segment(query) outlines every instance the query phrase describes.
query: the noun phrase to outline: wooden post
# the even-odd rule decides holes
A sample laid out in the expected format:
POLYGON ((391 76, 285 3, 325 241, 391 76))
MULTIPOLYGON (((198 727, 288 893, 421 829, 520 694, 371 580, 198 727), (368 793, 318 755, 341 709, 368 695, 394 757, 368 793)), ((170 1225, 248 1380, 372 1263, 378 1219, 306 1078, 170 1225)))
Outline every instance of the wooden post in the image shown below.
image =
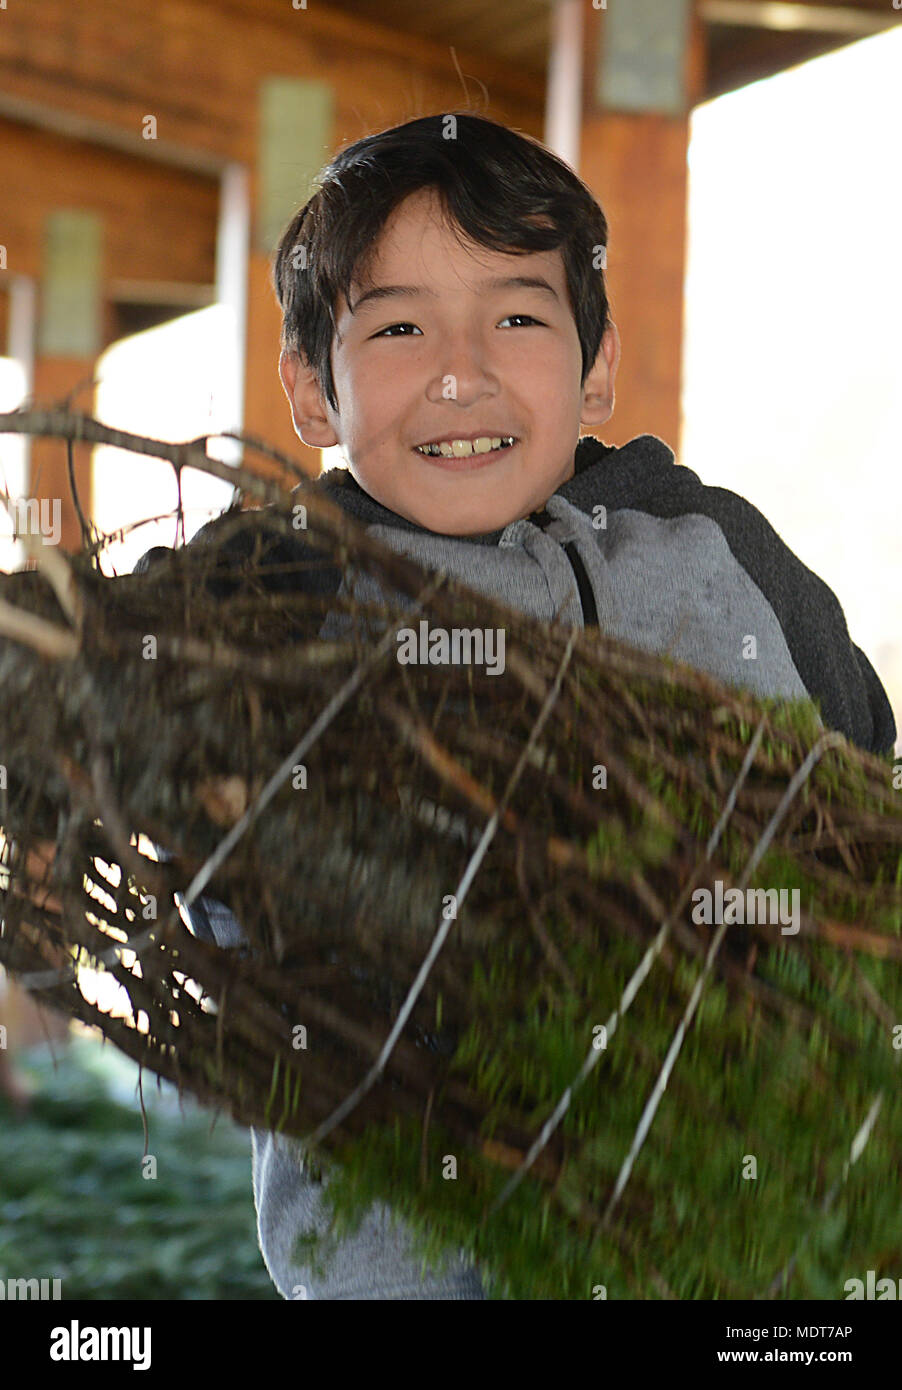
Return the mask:
POLYGON ((678 452, 681 423, 681 382, 688 175, 689 114, 702 89, 705 38, 694 0, 688 0, 683 28, 679 23, 680 0, 671 0, 666 11, 652 0, 631 0, 631 6, 607 9, 587 6, 583 123, 580 174, 603 206, 609 225, 607 280, 612 316, 621 334, 622 352, 615 388, 616 408, 604 435, 606 442, 622 444, 641 433, 655 433, 678 452))

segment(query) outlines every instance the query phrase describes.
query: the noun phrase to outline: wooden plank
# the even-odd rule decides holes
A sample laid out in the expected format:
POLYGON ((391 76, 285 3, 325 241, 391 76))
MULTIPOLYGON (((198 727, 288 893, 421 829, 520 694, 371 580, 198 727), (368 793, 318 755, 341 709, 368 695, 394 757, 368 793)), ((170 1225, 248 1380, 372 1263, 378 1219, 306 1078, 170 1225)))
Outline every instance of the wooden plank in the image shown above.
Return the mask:
MULTIPOLYGON (((693 15, 689 44, 685 53, 686 111, 677 116, 604 110, 595 103, 591 79, 585 84, 588 93, 583 131, 580 173, 602 205, 610 227, 606 278, 612 317, 621 335, 622 355, 615 384, 616 406, 610 422, 598 432, 608 443, 622 444, 641 433, 655 433, 677 451, 679 447, 687 202, 689 111, 698 99, 704 79, 703 31, 697 15, 693 15)), ((595 13, 586 28, 586 64, 594 71, 604 40, 605 15, 595 13)))
POLYGON ((340 143, 403 120, 480 101, 482 83, 494 118, 540 135, 543 83, 515 68, 460 47, 456 52, 460 68, 472 78, 467 96, 449 48, 320 6, 294 11, 289 4, 252 5, 236 0, 160 0, 152 6, 123 7, 120 0, 96 0, 75 7, 67 0, 42 0, 39 11, 16 4, 4 12, 0 32, 0 92, 109 124, 141 140, 144 116, 155 115, 159 140, 180 143, 252 165, 256 156, 258 83, 265 77, 287 75, 329 82, 337 96, 335 142, 340 143))
MULTIPOLYGON (((31 447, 29 490, 31 496, 48 499, 52 503, 59 501, 61 522, 60 547, 65 553, 81 550, 81 530, 72 500, 68 472, 67 447, 64 441, 35 438, 31 447)), ((84 384, 91 381, 95 368, 94 358, 38 356, 35 363, 34 398, 39 403, 61 403, 66 400, 74 409, 91 411, 93 407, 93 391, 84 384)), ((94 446, 77 442, 73 447, 73 468, 79 499, 86 516, 91 517, 91 457, 94 446)))
POLYGON ((113 280, 184 281, 190 284, 212 283, 215 276, 215 246, 219 193, 218 181, 147 162, 0 120, 0 147, 3 151, 3 242, 7 248, 7 271, 39 276, 43 220, 51 209, 58 206, 78 207, 96 213, 104 224, 105 272, 113 280))

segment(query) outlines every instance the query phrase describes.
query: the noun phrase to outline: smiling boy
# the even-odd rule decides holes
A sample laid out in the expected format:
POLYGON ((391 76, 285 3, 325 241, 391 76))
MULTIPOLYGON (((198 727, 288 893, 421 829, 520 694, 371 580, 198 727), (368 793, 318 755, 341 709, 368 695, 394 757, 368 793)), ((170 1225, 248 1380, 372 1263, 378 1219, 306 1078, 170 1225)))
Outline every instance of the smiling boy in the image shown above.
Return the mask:
MULTIPOLYGON (((274 258, 274 282, 284 318, 279 370, 298 435, 311 447, 341 446, 348 463, 313 482, 386 545, 546 621, 599 628, 637 647, 670 655, 764 696, 818 698, 824 722, 875 753, 891 751, 896 727, 884 689, 864 653, 851 641, 838 598, 792 553, 756 508, 728 490, 706 486, 654 435, 642 435, 617 449, 579 431, 599 429, 612 415, 620 343, 609 310, 603 270, 608 237, 603 211, 573 171, 541 145, 489 120, 463 113, 423 118, 361 140, 338 154, 321 175, 318 189, 287 227, 274 258)), ((254 1129, 254 1188, 260 1247, 282 1295, 334 1299, 472 1299, 484 1296, 479 1274, 458 1254, 446 1269, 421 1272, 404 1229, 382 1205, 338 1249, 321 1281, 303 1255, 303 1238, 329 1224, 322 1184, 305 1169, 300 1146, 254 1129)), ((273 590, 300 587, 335 595, 348 580, 339 569, 296 565, 312 553, 304 541, 272 532, 266 553, 273 590)), ((192 543, 217 544, 227 567, 243 563, 260 531, 257 518, 218 517, 192 543)), ((202 897, 185 913, 196 934, 230 947, 242 940, 241 928, 223 906, 202 897)), ((353 579, 359 599, 380 597, 367 575, 353 579)), ((232 580, 220 576, 215 592, 228 593, 232 580)))
POLYGON ((389 219, 372 268, 372 282, 354 285, 350 303, 343 297, 337 319, 331 366, 340 413, 325 400, 313 369, 303 366, 295 350, 282 351, 279 369, 299 437, 315 448, 342 444, 352 474, 362 489, 394 513, 434 532, 462 536, 496 530, 539 509, 572 474, 580 424, 597 428, 610 418, 614 403, 614 380, 619 357, 619 333, 612 323, 604 330, 599 355, 581 384, 581 349, 560 251, 538 251, 518 257, 460 244, 432 189, 410 195, 389 219), (416 447, 437 441, 468 440, 514 439, 511 446, 463 457, 426 457, 416 447))

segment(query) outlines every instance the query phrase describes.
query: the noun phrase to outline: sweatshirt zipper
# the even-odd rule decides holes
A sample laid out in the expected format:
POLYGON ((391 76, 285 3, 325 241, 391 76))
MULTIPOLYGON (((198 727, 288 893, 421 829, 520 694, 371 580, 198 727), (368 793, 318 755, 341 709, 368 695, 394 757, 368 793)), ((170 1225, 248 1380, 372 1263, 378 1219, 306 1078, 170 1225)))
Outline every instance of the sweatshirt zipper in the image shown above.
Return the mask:
POLYGON ((569 542, 562 545, 575 573, 582 606, 585 626, 598 626, 598 616, 594 596, 589 578, 575 543, 569 542))
MULTIPOLYGON (((598 618, 597 609, 590 580, 578 550, 574 542, 567 542, 561 544, 574 572, 580 598, 585 626, 598 626, 598 618)), ((543 529, 554 520, 548 513, 544 507, 532 515, 532 519, 543 529)))

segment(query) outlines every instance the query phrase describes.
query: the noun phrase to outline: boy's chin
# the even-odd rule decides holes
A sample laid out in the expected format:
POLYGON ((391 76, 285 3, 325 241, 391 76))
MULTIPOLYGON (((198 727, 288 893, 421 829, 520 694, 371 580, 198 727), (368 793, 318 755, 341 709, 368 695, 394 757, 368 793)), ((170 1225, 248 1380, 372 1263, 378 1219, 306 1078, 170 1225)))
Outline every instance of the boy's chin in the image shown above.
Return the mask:
POLYGON ((464 539, 468 536, 483 535, 503 530, 510 522, 516 520, 521 513, 511 513, 511 507, 486 508, 476 512, 439 506, 432 508, 417 508, 407 516, 422 527, 440 534, 455 536, 464 539))
POLYGON ((404 515, 421 527, 441 534, 465 537, 490 534, 501 531, 515 521, 528 518, 543 508, 562 482, 573 476, 573 466, 563 480, 547 479, 530 489, 519 492, 516 485, 519 480, 511 478, 509 486, 493 489, 495 495, 451 500, 433 495, 426 497, 421 494, 410 500, 410 506, 404 510, 404 515))

